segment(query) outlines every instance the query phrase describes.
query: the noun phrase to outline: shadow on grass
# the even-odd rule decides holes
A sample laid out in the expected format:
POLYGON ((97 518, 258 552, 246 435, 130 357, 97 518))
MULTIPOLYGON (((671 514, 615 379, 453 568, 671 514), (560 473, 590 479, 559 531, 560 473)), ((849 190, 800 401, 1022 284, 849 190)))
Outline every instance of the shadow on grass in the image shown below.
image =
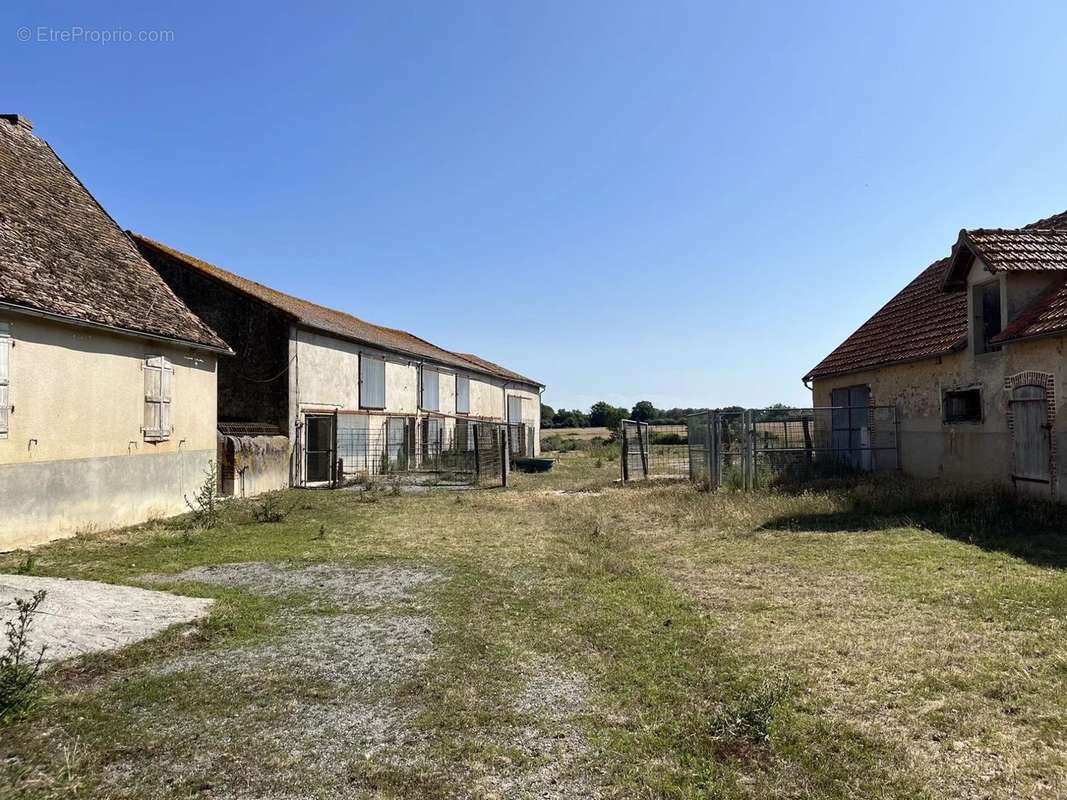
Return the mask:
POLYGON ((1027 498, 997 487, 980 490, 951 489, 916 481, 895 478, 882 482, 861 482, 824 490, 837 495, 837 509, 829 512, 779 516, 761 525, 759 529, 773 531, 875 532, 904 527, 916 527, 993 552, 1007 553, 1037 566, 1067 569, 1067 507, 1048 501, 1027 498))

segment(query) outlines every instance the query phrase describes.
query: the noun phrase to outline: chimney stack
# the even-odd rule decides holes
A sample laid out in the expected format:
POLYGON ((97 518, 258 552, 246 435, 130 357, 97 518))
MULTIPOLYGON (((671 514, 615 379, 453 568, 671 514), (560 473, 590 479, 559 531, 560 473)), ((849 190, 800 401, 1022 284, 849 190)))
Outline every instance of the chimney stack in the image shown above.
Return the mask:
POLYGON ((0 118, 11 124, 22 128, 28 131, 32 131, 33 127, 33 124, 30 120, 23 116, 18 114, 0 114, 0 118))

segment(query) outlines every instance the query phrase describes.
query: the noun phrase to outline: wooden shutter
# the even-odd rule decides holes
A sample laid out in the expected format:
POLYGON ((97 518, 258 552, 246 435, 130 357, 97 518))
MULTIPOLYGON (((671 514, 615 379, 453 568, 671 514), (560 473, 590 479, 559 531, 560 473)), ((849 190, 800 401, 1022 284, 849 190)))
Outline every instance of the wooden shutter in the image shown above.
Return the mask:
POLYGON ((160 429, 162 438, 168 438, 173 430, 171 409, 172 405, 173 377, 173 366, 166 358, 162 358, 161 371, 160 416, 160 429))
POLYGON ((470 380, 468 376, 456 376, 456 413, 470 413, 470 380))
POLYGON ((10 370, 12 341, 6 325, 0 324, 0 436, 7 436, 9 428, 10 393, 9 387, 10 383, 10 370))
POLYGON ((383 359, 367 356, 360 354, 360 406, 369 409, 384 409, 386 405, 385 392, 385 363, 383 359))
POLYGON ((423 367, 422 372, 422 387, 421 409, 435 411, 439 410, 439 373, 435 370, 423 367))
POLYGON ((516 396, 508 396, 508 421, 512 423, 517 423, 522 421, 523 398, 516 396))
POLYGON ((144 418, 143 431, 146 440, 157 441, 169 438, 171 430, 171 409, 173 374, 173 367, 164 356, 147 357, 144 366, 144 418))

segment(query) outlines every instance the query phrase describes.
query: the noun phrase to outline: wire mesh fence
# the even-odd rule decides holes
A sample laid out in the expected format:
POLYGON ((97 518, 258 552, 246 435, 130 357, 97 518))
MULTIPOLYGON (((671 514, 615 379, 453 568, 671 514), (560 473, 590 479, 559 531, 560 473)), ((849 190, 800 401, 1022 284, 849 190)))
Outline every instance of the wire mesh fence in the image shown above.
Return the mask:
POLYGON ((694 480, 705 482, 714 488, 725 486, 744 489, 763 488, 900 469, 899 417, 896 407, 864 405, 820 408, 780 408, 700 412, 687 418, 689 475, 694 480))
POLYGON ((623 421, 620 430, 622 477, 624 481, 665 477, 688 477, 716 488, 726 486, 744 489, 762 488, 899 469, 900 465, 898 413, 896 407, 860 405, 822 408, 733 409, 703 412, 688 417, 685 426, 661 426, 633 420, 623 421))
POLYGON ((507 424, 447 416, 404 416, 372 417, 363 415, 337 426, 336 455, 339 475, 343 478, 418 477, 432 478, 436 482, 451 482, 484 485, 507 484, 509 439, 507 424))

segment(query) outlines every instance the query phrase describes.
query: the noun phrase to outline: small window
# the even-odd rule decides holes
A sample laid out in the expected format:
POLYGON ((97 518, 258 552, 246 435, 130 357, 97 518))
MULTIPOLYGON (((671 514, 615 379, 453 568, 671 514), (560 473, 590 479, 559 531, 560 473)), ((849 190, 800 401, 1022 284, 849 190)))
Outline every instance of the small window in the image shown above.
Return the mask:
POLYGON ((943 401, 944 419, 945 423, 982 422, 981 392, 979 387, 959 390, 945 391, 943 401))
POLYGON ((171 409, 173 374, 173 365, 164 356, 147 357, 144 366, 144 418, 143 433, 146 441, 164 441, 170 438, 172 432, 171 417, 171 409))
POLYGON ((469 377, 463 376, 456 376, 456 414, 466 414, 470 413, 470 382, 469 377))
POLYGON ((1000 346, 991 341, 1001 332, 1002 326, 1001 295, 999 282, 994 281, 974 288, 972 300, 974 309, 974 327, 975 337, 974 348, 976 355, 1001 350, 1000 346))
POLYGON ((361 354, 359 362, 360 368, 360 407, 366 409, 382 409, 386 408, 385 383, 385 363, 384 359, 368 356, 361 354))
POLYGON ((9 431, 10 391, 10 375, 11 353, 13 342, 8 324, 0 322, 0 438, 6 438, 9 431))
POLYGON ((421 371, 421 388, 420 407, 424 410, 435 411, 439 411, 439 373, 435 370, 429 368, 423 367, 421 371))

